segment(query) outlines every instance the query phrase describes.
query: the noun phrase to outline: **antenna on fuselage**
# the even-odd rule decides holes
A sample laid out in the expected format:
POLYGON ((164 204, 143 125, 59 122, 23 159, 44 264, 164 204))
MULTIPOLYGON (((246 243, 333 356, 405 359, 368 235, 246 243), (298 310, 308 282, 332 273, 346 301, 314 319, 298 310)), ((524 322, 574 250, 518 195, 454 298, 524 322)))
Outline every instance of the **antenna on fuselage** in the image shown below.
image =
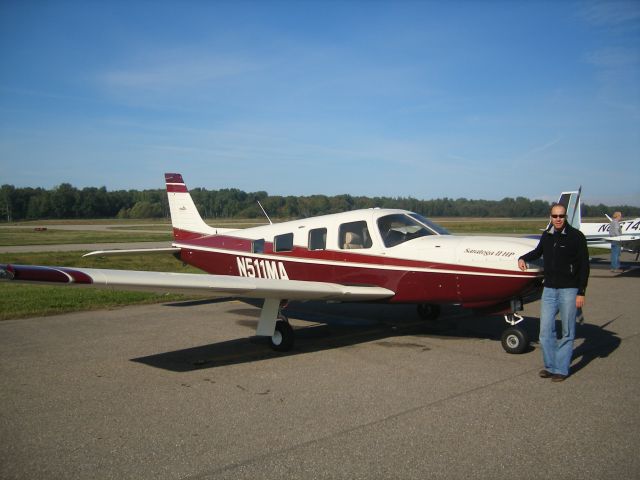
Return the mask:
POLYGON ((268 220, 270 224, 274 224, 273 223, 266 212, 259 200, 257 202, 264 214, 268 220))

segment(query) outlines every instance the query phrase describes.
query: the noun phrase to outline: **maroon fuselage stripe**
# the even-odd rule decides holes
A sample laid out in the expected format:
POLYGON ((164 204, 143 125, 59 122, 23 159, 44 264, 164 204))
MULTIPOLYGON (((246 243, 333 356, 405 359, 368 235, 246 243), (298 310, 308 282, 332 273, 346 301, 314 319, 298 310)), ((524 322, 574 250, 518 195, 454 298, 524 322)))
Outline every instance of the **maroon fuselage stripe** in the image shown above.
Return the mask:
MULTIPOLYGON (((272 242, 264 242, 264 254, 278 256, 280 261, 299 259, 350 263, 367 264, 374 268, 381 266, 393 267, 422 268, 482 273, 487 274, 505 274, 504 270, 444 263, 440 262, 414 260, 357 253, 352 253, 347 250, 338 251, 330 250, 309 250, 303 247, 295 246, 292 251, 284 252, 274 252, 272 242)), ((227 250, 229 255, 251 255, 253 242, 249 239, 224 235, 217 235, 213 236, 200 234, 173 228, 174 238, 188 245, 183 248, 206 249, 227 250)), ((515 272, 508 273, 530 277, 530 274, 515 272)))

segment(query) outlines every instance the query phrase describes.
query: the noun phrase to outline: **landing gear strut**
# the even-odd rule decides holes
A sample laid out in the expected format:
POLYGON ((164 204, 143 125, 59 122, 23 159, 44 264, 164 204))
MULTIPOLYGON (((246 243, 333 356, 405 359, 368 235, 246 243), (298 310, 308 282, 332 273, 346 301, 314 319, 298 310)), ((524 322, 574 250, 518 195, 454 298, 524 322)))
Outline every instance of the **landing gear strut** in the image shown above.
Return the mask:
POLYGON ((264 302, 260 315, 256 331, 256 335, 269 337, 271 347, 277 351, 289 351, 293 347, 294 341, 294 332, 286 317, 280 312, 286 305, 288 301, 275 298, 267 298, 264 302))

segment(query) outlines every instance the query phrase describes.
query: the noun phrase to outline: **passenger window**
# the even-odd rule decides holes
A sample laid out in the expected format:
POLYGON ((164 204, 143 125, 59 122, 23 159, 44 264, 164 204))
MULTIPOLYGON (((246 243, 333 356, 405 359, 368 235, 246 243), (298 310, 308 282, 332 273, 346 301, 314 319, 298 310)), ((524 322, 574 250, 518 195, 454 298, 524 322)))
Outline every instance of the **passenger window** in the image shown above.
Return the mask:
POLYGON ((274 252, 278 252, 291 251, 293 250, 293 233, 288 233, 280 235, 274 237, 274 252))
POLYGON ((252 252, 255 253, 264 253, 264 243, 265 243, 264 239, 257 239, 259 240, 254 240, 252 243, 252 252))
POLYGON ((339 243, 341 248, 346 249, 356 249, 371 248, 372 243, 366 221, 356 221, 342 224, 339 229, 339 243))
POLYGON ((308 250, 326 250, 326 244, 327 228, 317 228, 309 231, 308 244, 308 250))

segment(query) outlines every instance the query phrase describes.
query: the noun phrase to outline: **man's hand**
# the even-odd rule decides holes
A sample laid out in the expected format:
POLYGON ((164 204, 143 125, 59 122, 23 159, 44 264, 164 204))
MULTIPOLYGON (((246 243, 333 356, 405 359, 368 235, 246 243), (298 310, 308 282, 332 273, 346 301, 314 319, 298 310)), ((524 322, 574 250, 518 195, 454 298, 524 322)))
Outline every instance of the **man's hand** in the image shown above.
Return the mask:
POLYGON ((523 259, 519 259, 518 262, 518 266, 521 271, 525 271, 527 270, 527 266, 525 261, 523 259))
POLYGON ((576 307, 578 308, 582 308, 585 302, 585 296, 577 295, 576 298, 576 307))

